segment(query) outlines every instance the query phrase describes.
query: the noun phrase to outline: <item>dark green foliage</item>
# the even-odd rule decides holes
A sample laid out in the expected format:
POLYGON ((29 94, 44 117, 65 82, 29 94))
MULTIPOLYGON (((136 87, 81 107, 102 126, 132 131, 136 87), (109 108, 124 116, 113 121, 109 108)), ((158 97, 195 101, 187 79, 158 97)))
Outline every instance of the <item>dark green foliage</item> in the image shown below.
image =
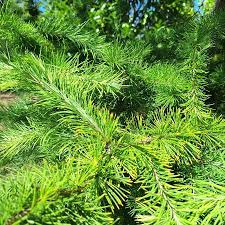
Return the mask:
POLYGON ((0 105, 0 224, 55 224, 59 225, 74 224, 97 225, 111 224, 178 225, 223 225, 225 218, 225 190, 223 182, 224 173, 225 121, 222 117, 215 115, 207 103, 208 95, 207 88, 210 87, 209 76, 217 76, 209 74, 210 52, 214 43, 213 34, 217 21, 210 17, 188 23, 184 33, 179 34, 179 42, 174 47, 174 60, 164 61, 154 61, 154 48, 138 40, 131 42, 106 42, 104 38, 87 31, 84 24, 78 26, 64 19, 56 18, 54 14, 33 23, 25 22, 6 10, 1 12, 0 23, 1 36, 0 79, 1 94, 12 92, 18 96, 10 105, 0 105))

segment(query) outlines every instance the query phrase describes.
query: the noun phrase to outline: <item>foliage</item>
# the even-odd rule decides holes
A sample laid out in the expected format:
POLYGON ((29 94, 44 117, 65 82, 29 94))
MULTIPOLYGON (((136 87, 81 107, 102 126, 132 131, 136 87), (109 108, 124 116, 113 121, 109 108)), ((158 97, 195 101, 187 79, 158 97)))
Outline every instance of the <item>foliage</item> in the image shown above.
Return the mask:
POLYGON ((154 57, 150 58, 152 47, 138 40, 123 42, 118 41, 108 42, 102 37, 87 31, 84 24, 78 25, 68 20, 50 15, 35 22, 26 22, 14 14, 7 7, 1 11, 0 22, 1 35, 0 40, 0 82, 1 92, 12 92, 17 94, 18 98, 13 104, 1 107, 0 122, 4 128, 0 135, 0 224, 84 224, 88 225, 113 224, 126 224, 211 225, 223 224, 225 219, 224 177, 225 121, 222 117, 215 114, 207 103, 208 96, 207 89, 209 84, 207 71, 209 60, 208 54, 213 44, 213 34, 218 20, 209 16, 201 19, 190 21, 185 28, 185 32, 181 34, 174 53, 176 60, 166 61, 154 61, 154 57))
POLYGON ((150 29, 155 28, 177 26, 179 24, 181 24, 191 17, 194 13, 194 6, 192 0, 188 0, 182 1, 178 0, 174 1, 168 0, 160 1, 132 0, 134 1, 120 0, 111 1, 93 0, 64 0, 60 1, 54 0, 29 0, 23 1, 17 0, 5 0, 13 2, 13 6, 21 16, 21 14, 28 20, 36 20, 41 16, 48 16, 54 14, 61 18, 66 16, 68 20, 78 23, 82 23, 88 21, 88 29, 89 29, 100 34, 106 35, 111 39, 117 36, 124 38, 142 37, 144 33, 150 29), (18 5, 16 6, 15 1, 18 5))

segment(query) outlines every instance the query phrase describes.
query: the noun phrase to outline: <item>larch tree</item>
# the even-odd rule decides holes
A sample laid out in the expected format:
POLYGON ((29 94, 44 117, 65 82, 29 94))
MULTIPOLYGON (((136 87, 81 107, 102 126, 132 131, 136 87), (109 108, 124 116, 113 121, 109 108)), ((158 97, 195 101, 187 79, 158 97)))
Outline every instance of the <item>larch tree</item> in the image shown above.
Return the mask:
POLYGON ((126 42, 107 42, 105 38, 87 30, 85 24, 78 25, 72 20, 52 14, 32 22, 22 20, 7 4, 0 13, 0 93, 13 93, 17 96, 14 102, 8 105, 1 105, 0 114, 1 131, 0 136, 0 224, 5 225, 27 224, 80 225, 140 224, 152 225, 223 225, 225 220, 224 158, 225 154, 225 120, 208 105, 208 74, 209 50, 214 44, 213 34, 219 20, 212 16, 190 21, 181 35, 174 51, 176 58, 167 62, 150 59, 152 49, 150 45, 138 40, 126 42))

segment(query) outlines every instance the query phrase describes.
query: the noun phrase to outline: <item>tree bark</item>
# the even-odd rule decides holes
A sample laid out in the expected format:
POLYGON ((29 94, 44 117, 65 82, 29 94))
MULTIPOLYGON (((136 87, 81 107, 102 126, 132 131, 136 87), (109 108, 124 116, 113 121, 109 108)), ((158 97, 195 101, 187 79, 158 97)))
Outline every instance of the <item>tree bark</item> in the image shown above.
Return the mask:
POLYGON ((225 0, 216 0, 215 3, 215 11, 221 11, 225 9, 225 0))

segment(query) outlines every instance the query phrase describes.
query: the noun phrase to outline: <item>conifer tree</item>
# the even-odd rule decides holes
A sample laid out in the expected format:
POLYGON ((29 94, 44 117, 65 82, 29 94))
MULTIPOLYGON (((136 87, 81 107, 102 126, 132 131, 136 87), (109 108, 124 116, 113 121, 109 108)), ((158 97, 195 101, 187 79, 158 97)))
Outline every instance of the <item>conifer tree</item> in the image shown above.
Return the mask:
POLYGON ((191 21, 185 29, 175 51, 177 60, 173 62, 154 62, 148 60, 152 47, 140 41, 122 42, 106 42, 104 37, 98 36, 87 31, 84 23, 78 26, 65 19, 52 16, 41 18, 34 22, 27 22, 12 13, 9 7, 3 7, 0 17, 0 93, 13 93, 17 96, 14 102, 8 105, 1 105, 0 118, 1 123, 0 146, 0 224, 9 225, 17 224, 92 225, 127 224, 162 225, 213 225, 224 224, 225 218, 224 156, 225 142, 225 120, 214 112, 207 103, 208 96, 207 87, 207 66, 209 58, 208 52, 214 43, 213 34, 217 20, 210 17, 191 21))

